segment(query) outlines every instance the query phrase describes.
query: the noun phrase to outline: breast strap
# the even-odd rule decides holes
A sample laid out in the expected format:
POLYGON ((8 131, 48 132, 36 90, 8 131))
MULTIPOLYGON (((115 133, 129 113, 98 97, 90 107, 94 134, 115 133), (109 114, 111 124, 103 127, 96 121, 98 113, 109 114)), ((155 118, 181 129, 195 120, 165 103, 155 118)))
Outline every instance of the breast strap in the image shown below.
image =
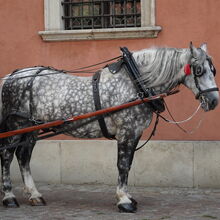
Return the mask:
MULTIPOLYGON (((100 71, 99 71, 94 74, 92 79, 93 93, 94 102, 96 111, 100 110, 102 109, 100 99, 99 87, 100 75, 101 77, 100 71)), ((116 137, 114 136, 109 134, 105 121, 104 117, 106 116, 104 115, 99 115, 98 117, 97 115, 98 122, 102 132, 103 136, 109 139, 113 139, 116 137)))

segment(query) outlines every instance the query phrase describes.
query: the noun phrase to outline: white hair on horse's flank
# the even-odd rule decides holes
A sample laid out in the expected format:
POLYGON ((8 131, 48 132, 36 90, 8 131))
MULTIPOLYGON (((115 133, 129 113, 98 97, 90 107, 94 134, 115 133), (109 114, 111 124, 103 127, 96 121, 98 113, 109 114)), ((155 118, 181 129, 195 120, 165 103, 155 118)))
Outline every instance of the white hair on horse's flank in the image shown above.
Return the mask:
POLYGON ((168 89, 172 87, 177 83, 181 76, 178 75, 179 70, 187 63, 190 56, 190 52, 189 49, 166 48, 161 48, 153 47, 153 48, 141 50, 133 53, 134 58, 136 61, 142 75, 142 80, 146 86, 148 88, 152 87, 156 87, 167 83, 166 87, 168 89))

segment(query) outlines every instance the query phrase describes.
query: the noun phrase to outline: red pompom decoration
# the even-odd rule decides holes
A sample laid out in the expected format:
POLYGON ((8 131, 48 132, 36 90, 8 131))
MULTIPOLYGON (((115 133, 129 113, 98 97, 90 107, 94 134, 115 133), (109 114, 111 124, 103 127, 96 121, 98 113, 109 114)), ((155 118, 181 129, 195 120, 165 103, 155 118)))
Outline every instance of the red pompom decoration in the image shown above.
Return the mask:
POLYGON ((191 69, 190 64, 186 64, 184 67, 184 71, 186 75, 190 75, 191 73, 191 69))

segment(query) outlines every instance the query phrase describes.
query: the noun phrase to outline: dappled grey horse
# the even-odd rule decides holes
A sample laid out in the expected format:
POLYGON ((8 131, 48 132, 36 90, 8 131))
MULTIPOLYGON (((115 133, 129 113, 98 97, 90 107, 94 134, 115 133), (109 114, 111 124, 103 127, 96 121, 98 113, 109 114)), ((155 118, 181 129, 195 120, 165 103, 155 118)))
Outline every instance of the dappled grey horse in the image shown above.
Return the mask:
MULTIPOLYGON (((52 68, 34 67, 15 71, 4 79, 1 86, 0 113, 0 126, 1 132, 13 130, 30 126, 37 123, 47 122, 95 111, 93 96, 93 89, 92 77, 83 77, 73 76, 52 68)), ((212 110, 218 105, 219 95, 214 78, 215 70, 210 57, 207 52, 207 48, 206 44, 202 44, 200 48, 196 48, 190 43, 190 47, 185 49, 169 48, 152 48, 139 51, 133 53, 133 57, 142 76, 139 78, 146 88, 154 88, 154 92, 157 94, 170 91, 180 84, 183 84, 190 89, 201 103, 202 108, 206 111, 212 110)), ((109 134, 116 138, 118 145, 118 184, 116 193, 118 201, 117 205, 121 212, 135 212, 137 208, 137 203, 128 192, 127 185, 129 172, 132 162, 135 150, 144 129, 150 125, 153 115, 153 110, 148 103, 136 106, 112 113, 105 116, 105 123, 109 134)), ((45 201, 36 188, 32 178, 29 163, 31 158, 31 154, 36 141, 37 132, 33 132, 1 139, 0 147, 4 147, 14 143, 15 148, 0 150, 2 173, 2 178, 3 204, 7 207, 17 207, 19 205, 12 191, 12 186, 10 178, 10 165, 15 152, 17 158, 24 183, 26 192, 30 195, 29 199, 32 205, 44 205, 45 201)), ((119 105, 128 102, 137 98, 137 90, 133 82, 127 73, 127 69, 122 65, 118 72, 112 75, 107 66, 100 71, 99 94, 102 108, 119 105)), ((65 134, 80 138, 98 138, 103 136, 103 134, 98 121, 93 118, 78 121, 53 128, 56 132, 65 129, 65 134)))

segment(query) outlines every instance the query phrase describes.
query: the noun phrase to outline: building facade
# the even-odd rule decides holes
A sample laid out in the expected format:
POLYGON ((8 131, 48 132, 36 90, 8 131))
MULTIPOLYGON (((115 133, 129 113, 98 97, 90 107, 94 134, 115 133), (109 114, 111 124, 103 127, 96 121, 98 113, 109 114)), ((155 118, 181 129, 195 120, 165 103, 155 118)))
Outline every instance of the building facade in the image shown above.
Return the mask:
MULTIPOLYGON (((66 1, 56 0, 29 0, 17 1, 9 0, 5 1, 0 0, 0 25, 1 29, 0 42, 0 76, 2 77, 16 69, 40 65, 51 66, 56 68, 69 70, 103 61, 120 55, 120 46, 126 46, 132 51, 148 48, 153 46, 164 47, 187 48, 191 40, 197 48, 205 41, 208 45, 208 52, 213 58, 213 62, 217 70, 216 81, 218 85, 220 78, 218 71, 220 67, 220 46, 219 42, 220 36, 220 21, 219 16, 220 0, 140 0, 135 12, 136 20, 130 21, 128 17, 126 23, 134 26, 129 27, 129 25, 106 30, 104 25, 101 29, 93 29, 89 27, 82 29, 70 29, 68 25, 64 23, 64 18, 73 15, 65 14, 64 6, 66 1), (142 18, 138 17, 140 13, 142 18)), ((219 133, 220 127, 220 110, 218 106, 215 110, 204 114, 200 112, 193 120, 183 126, 188 130, 196 128, 201 118, 205 115, 205 118, 197 131, 191 135, 184 133, 175 126, 161 121, 156 132, 152 145, 157 145, 152 158, 158 157, 163 150, 170 156, 174 152, 174 161, 180 157, 182 162, 178 165, 183 167, 183 177, 189 181, 183 186, 190 186, 199 185, 195 179, 196 174, 195 170, 198 166, 198 172, 207 172, 203 176, 211 172, 204 169, 200 170, 201 161, 195 165, 195 157, 206 159, 206 152, 212 152, 210 157, 214 159, 216 154, 220 153, 218 149, 220 137, 219 133), (178 144, 176 150, 172 149, 172 144, 178 144), (198 149, 199 153, 195 154, 198 149)), ((183 120, 193 113, 198 106, 198 102, 187 88, 181 87, 181 93, 165 99, 176 120, 183 120)), ((43 145, 54 143, 55 147, 51 147, 51 152, 57 153, 56 160, 61 160, 59 155, 60 149, 64 149, 63 143, 74 144, 89 141, 77 140, 64 136, 60 136, 51 141, 45 141, 43 145)), ((66 179, 68 183, 77 180, 66 177, 70 174, 55 174, 47 181, 60 181, 66 179)), ((94 18, 86 23, 81 23, 77 21, 79 25, 101 25, 101 21, 94 18)), ((107 20, 108 25, 114 25, 123 23, 119 16, 113 20, 107 20)), ((67 170, 76 165, 61 165, 59 169, 67 170)), ((161 183, 159 179, 151 183, 146 181, 142 184, 157 185, 161 183)), ((36 162, 36 172, 40 176, 38 180, 44 180, 44 176, 37 171, 39 167, 36 162)), ((220 176, 215 172, 216 185, 220 185, 220 176)), ((172 179, 167 173, 169 181, 163 180, 165 185, 171 184, 172 179)), ((150 129, 145 131, 142 139, 146 139, 149 134, 150 129)), ((176 185, 181 185, 182 180, 178 176, 176 185)), ((218 161, 210 166, 219 167, 220 161, 218 161)), ((108 140, 100 140, 104 144, 109 145, 108 140)), ((79 18, 87 15, 88 11, 79 18)), ((175 170, 173 163, 171 167, 175 170)), ((80 9, 76 7, 74 11, 80 9)), ((158 162, 154 160, 153 164, 158 162)), ((180 169, 176 168, 178 173, 180 169)), ((91 182, 96 180, 88 180, 91 182)))

